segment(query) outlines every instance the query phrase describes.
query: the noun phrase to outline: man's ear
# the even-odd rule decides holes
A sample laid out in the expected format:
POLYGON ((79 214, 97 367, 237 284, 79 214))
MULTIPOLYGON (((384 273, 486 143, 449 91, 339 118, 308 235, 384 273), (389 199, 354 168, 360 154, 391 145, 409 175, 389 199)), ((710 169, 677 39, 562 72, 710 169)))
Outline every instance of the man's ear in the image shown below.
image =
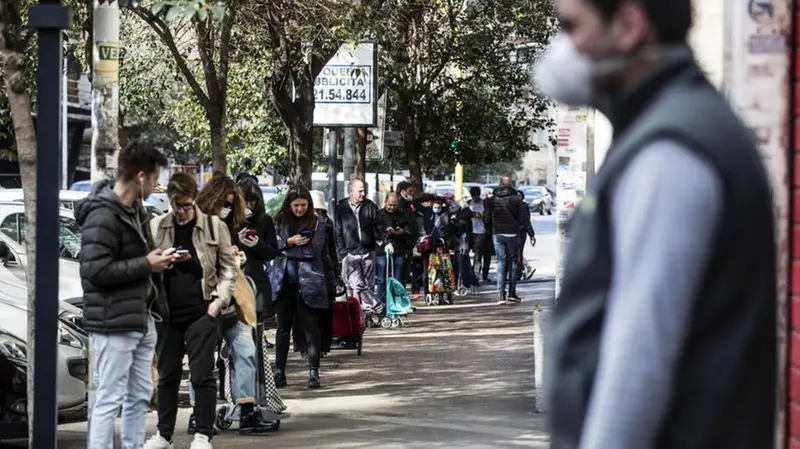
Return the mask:
POLYGON ((624 54, 629 54, 633 52, 644 44, 650 34, 650 21, 644 7, 640 1, 628 0, 623 0, 619 6, 618 10, 614 17, 611 29, 612 33, 616 38, 617 46, 616 50, 624 54))

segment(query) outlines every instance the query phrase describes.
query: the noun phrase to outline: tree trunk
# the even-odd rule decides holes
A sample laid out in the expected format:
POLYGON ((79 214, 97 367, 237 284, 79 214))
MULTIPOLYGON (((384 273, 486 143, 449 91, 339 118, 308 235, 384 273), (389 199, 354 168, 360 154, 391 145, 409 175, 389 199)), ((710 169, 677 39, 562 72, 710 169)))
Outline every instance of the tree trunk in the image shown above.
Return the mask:
POLYGON ((411 178, 410 182, 415 186, 419 192, 424 192, 424 187, 421 166, 421 155, 420 140, 417 136, 417 131, 414 108, 410 99, 405 99, 400 101, 402 101, 405 118, 404 141, 405 148, 408 159, 410 176, 411 178))
POLYGON ((308 73, 298 73, 296 77, 296 96, 294 104, 294 115, 291 120, 290 134, 292 139, 290 152, 294 164, 291 168, 291 177, 294 183, 303 185, 310 189, 312 185, 313 157, 313 125, 314 103, 314 80, 308 73))
POLYGON ((225 149, 226 144, 225 129, 225 119, 221 113, 215 112, 209 114, 210 135, 211 143, 211 149, 213 169, 216 173, 218 171, 227 174, 228 166, 225 149))
POLYGON ((14 129, 16 146, 22 179, 23 194, 25 210, 25 218, 27 223, 25 241, 27 256, 26 284, 28 292, 28 333, 27 349, 30 356, 27 367, 27 405, 30 448, 34 445, 33 424, 34 385, 35 368, 33 358, 35 351, 35 281, 36 251, 35 247, 36 233, 36 158, 37 142, 34 124, 31 113, 31 100, 25 84, 26 76, 25 56, 22 36, 20 6, 18 2, 0 2, 0 36, 3 36, 2 61, 4 82, 14 129))
POLYGON ((357 128, 357 135, 355 151, 356 157, 356 177, 366 182, 366 160, 367 134, 367 128, 357 128))

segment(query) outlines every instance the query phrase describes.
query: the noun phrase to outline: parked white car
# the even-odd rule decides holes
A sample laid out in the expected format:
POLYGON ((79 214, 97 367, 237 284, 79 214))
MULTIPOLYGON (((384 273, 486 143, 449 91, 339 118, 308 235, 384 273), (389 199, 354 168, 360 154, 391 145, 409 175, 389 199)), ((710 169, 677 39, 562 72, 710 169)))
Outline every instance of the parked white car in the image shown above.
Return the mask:
MULTIPOLYGON (((154 193, 149 199, 142 202, 151 218, 162 214, 169 210, 168 201, 165 200, 166 194, 158 194, 154 193)), ((62 208, 70 210, 74 210, 75 201, 76 202, 87 197, 91 193, 87 191, 65 190, 59 191, 59 200, 62 208)), ((2 189, 0 192, 0 201, 4 201, 23 202, 23 193, 22 189, 2 189)))
MULTIPOLYGON (((65 317, 69 315, 80 316, 81 311, 61 301, 60 306, 58 337, 58 355, 56 376, 57 384, 57 400, 59 415, 83 416, 87 408, 88 356, 88 335, 65 317)), ((27 327, 28 323, 27 292, 24 286, 7 281, 9 275, 4 268, 0 268, 0 355, 4 356, 23 376, 26 372, 28 359, 27 348, 27 327)), ((5 413, 16 413, 23 419, 27 411, 24 396, 5 413)))

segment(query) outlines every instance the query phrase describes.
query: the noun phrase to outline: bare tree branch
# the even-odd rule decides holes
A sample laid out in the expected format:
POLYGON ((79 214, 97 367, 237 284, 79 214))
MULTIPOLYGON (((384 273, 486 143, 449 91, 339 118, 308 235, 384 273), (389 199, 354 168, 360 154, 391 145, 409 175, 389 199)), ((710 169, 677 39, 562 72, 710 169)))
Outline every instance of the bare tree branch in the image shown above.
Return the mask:
POLYGON ((174 58, 181 73, 203 107, 208 110, 212 107, 208 96, 203 90, 188 65, 177 45, 173 35, 168 25, 161 19, 150 12, 147 8, 141 7, 133 7, 129 9, 150 26, 153 30, 162 40, 174 58))

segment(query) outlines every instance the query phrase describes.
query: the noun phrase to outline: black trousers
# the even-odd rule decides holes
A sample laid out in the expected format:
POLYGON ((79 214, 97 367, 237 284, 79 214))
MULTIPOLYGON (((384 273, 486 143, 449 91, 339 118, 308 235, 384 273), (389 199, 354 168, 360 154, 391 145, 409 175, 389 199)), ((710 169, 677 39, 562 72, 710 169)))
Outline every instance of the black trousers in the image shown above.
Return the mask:
POLYGON ((490 234, 473 234, 473 251, 475 254, 473 262, 473 269, 476 269, 480 265, 480 273, 476 271, 475 275, 480 277, 484 281, 488 279, 493 247, 493 243, 490 234))
POLYGON ((195 391, 195 402, 194 411, 198 433, 208 436, 212 435, 216 411, 216 400, 217 380, 214 372, 215 364, 215 352, 219 336, 219 320, 205 314, 200 319, 190 323, 166 323, 161 327, 162 333, 158 358, 159 383, 158 388, 158 430, 162 436, 169 439, 174 433, 178 408, 178 396, 183 366, 184 355, 188 355, 190 372, 190 380, 195 391))
POLYGON ((275 302, 275 307, 277 315, 276 352, 276 369, 285 370, 290 344, 290 336, 295 323, 297 323, 298 331, 305 335, 305 349, 308 354, 308 369, 319 369, 321 338, 317 315, 317 311, 309 307, 301 297, 298 284, 284 284, 279 295, 275 302))

